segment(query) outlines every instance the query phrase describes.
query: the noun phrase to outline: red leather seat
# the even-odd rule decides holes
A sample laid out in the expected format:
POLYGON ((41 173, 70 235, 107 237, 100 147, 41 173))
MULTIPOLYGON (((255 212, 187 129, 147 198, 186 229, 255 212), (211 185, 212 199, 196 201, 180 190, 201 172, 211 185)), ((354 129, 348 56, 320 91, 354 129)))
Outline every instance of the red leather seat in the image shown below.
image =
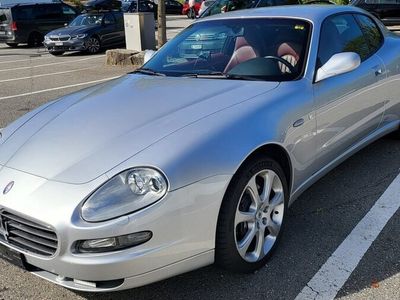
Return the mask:
POLYGON ((228 63, 225 68, 224 73, 225 73, 229 72, 232 68, 241 63, 259 56, 255 49, 251 46, 249 44, 246 39, 242 36, 238 36, 236 39, 235 44, 234 51, 228 63))
MULTIPOLYGON (((287 42, 281 44, 278 48, 277 53, 278 56, 286 60, 287 61, 294 67, 296 66, 298 62, 300 57, 299 53, 300 53, 301 48, 298 44, 287 42)), ((291 73, 288 67, 283 64, 283 63, 279 62, 279 66, 283 74, 284 73, 291 73)))

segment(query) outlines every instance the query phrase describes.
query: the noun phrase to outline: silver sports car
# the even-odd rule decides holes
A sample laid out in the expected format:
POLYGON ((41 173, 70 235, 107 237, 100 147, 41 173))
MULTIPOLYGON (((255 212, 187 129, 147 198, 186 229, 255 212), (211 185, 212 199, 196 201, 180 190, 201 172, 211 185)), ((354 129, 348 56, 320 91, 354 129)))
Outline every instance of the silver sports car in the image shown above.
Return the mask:
POLYGON ((295 6, 253 9, 218 15, 194 23, 163 47, 140 69, 121 78, 74 93, 40 107, 0 131, 0 256, 43 278, 72 289, 90 291, 112 291, 140 286, 214 263, 236 272, 252 272, 263 266, 276 248, 282 234, 287 208, 303 191, 335 166, 372 141, 399 129, 400 111, 400 40, 371 15, 354 7, 326 6, 295 6))

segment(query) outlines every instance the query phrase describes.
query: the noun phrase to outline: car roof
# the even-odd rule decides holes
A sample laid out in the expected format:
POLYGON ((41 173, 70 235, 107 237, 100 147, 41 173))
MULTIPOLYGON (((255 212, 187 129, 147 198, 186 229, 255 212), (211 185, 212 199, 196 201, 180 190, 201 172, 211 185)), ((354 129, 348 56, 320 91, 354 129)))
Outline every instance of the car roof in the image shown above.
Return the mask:
POLYGON ((60 2, 28 2, 24 3, 20 2, 22 3, 9 3, 1 5, 0 4, 0 9, 3 8, 9 8, 25 6, 45 5, 59 5, 62 3, 60 2))
POLYGON ((299 18, 314 21, 323 20, 328 16, 333 14, 345 12, 353 13, 357 12, 361 12, 365 13, 365 11, 359 8, 353 6, 331 5, 287 5, 285 6, 277 6, 258 8, 238 10, 226 13, 213 15, 209 17, 199 19, 196 23, 204 21, 213 20, 235 18, 243 18, 266 17, 276 17, 299 18))

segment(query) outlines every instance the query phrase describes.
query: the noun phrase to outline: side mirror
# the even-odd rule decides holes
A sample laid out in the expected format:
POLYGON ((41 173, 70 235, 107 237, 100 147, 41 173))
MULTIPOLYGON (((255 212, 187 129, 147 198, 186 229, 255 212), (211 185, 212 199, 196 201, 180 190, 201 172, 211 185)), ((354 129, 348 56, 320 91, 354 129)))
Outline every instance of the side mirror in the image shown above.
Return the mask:
POLYGON ((145 50, 144 57, 144 64, 150 60, 156 53, 156 51, 152 50, 145 50))
POLYGON ((331 77, 345 73, 349 72, 357 68, 361 63, 360 57, 357 53, 351 52, 343 52, 334 55, 320 68, 317 71, 315 82, 318 82, 331 77))

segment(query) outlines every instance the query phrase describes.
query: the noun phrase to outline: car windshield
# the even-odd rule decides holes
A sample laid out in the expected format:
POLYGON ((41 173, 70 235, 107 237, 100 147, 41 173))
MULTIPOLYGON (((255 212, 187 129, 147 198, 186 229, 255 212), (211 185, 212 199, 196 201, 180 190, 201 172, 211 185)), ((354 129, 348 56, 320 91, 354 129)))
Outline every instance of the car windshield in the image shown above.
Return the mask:
POLYGON ((159 50, 153 58, 144 65, 143 69, 168 76, 220 76, 220 78, 278 81, 295 80, 302 75, 305 64, 305 59, 309 41, 310 24, 303 20, 284 18, 254 18, 250 19, 228 19, 199 22, 193 24, 183 31, 176 37, 159 50))
POLYGON ((104 16, 104 14, 84 14, 76 17, 69 25, 69 26, 73 26, 92 25, 100 25, 104 16))

